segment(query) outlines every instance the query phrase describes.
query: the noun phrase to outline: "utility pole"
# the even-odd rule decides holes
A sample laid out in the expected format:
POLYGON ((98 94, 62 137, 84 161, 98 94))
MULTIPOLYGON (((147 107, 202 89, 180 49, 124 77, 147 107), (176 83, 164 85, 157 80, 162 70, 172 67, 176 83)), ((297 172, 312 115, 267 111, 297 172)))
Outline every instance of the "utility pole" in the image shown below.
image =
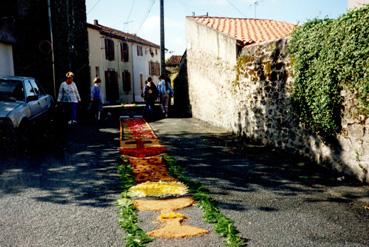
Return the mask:
POLYGON ((164 0, 160 0, 160 52, 161 58, 160 56, 161 62, 161 73, 162 75, 166 74, 165 67, 165 41, 164 22, 164 0))
POLYGON ((54 49, 53 32, 52 26, 52 22, 51 9, 50 0, 48 0, 48 9, 49 27, 50 37, 51 55, 52 70, 53 82, 53 95, 55 100, 56 98, 56 86, 55 69, 55 64, 54 49))

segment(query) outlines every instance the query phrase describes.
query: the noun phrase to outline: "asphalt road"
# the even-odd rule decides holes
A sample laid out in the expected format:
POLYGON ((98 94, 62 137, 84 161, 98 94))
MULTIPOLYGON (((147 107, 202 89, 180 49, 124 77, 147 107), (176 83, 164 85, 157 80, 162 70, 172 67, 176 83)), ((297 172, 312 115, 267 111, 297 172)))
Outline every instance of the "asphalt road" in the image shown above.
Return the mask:
MULTIPOLYGON (((210 126, 198 120, 169 118, 150 123, 162 141, 168 148, 170 153, 185 167, 191 177, 207 185, 222 212, 232 219, 250 246, 369 246, 369 212, 367 208, 369 201, 368 186, 363 186, 347 181, 338 181, 337 176, 308 162, 286 154, 254 145, 243 146, 224 130, 210 126)), ((16 157, 0 156, 0 246, 123 246, 122 240, 124 233, 117 224, 118 217, 114 203, 120 193, 119 178, 115 167, 118 156, 117 150, 119 134, 117 126, 98 128, 82 125, 70 129, 62 136, 66 139, 65 147, 54 150, 47 147, 37 147, 39 152, 16 157)), ((148 245, 161 247, 184 246, 224 246, 218 236, 211 234, 203 238, 196 238, 189 241, 156 240, 148 245)), ((199 210, 187 209, 186 214, 191 215, 193 225, 200 224, 199 210)), ((144 229, 151 230, 149 225, 143 225, 144 229)), ((212 229, 205 223, 202 227, 212 229)), ((154 217, 142 215, 140 217, 154 217)))
POLYGON ((191 177, 198 180, 207 185, 222 212, 233 220, 244 238, 248 240, 248 246, 369 246, 369 192, 369 187, 360 185, 346 180, 339 181, 341 175, 332 173, 306 161, 277 151, 255 145, 242 145, 228 133, 221 129, 213 127, 194 119, 178 119, 170 118, 151 123, 163 143, 169 148, 169 153, 175 157, 186 169, 191 177))
POLYGON ((40 146, 33 147, 30 154, 11 157, 3 154, 0 159, 0 246, 4 247, 25 246, 90 246, 122 246, 123 233, 117 223, 117 214, 114 202, 120 194, 119 179, 116 170, 118 139, 117 128, 96 129, 90 126, 79 126, 68 129, 60 138, 66 139, 65 148, 61 145, 57 149, 40 146))

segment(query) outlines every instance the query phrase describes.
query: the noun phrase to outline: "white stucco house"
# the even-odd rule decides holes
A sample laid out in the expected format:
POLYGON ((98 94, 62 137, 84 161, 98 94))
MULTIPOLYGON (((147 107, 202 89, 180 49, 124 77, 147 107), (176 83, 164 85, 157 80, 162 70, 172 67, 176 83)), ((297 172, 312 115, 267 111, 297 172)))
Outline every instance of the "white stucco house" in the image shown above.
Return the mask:
POLYGON ((13 44, 15 43, 15 39, 12 33, 8 24, 0 21, 0 75, 14 75, 14 71, 13 52, 13 44))
POLYGON ((124 103, 143 102, 141 95, 144 85, 146 79, 151 76, 156 83, 160 74, 160 46, 135 35, 127 33, 108 27, 100 25, 96 19, 93 24, 87 24, 88 33, 89 55, 89 59, 91 78, 91 84, 94 77, 99 76, 102 80, 101 86, 103 97, 103 101, 107 104, 124 103))

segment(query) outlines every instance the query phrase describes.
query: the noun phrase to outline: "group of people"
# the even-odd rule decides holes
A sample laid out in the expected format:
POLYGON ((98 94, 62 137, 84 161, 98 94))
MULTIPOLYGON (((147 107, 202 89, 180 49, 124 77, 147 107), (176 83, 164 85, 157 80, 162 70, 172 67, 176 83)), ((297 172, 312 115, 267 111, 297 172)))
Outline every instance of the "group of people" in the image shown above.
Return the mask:
MULTIPOLYGON (((62 82, 59 89, 57 101, 61 108, 65 122, 69 125, 77 124, 77 106, 81 99, 80 95, 75 82, 74 81, 74 72, 66 72, 66 81, 62 82)), ((101 112, 102 108, 102 96, 100 88, 101 80, 99 77, 96 77, 93 82, 93 86, 91 88, 90 99, 89 110, 91 114, 96 121, 100 121, 101 112)))
POLYGON ((174 92, 168 77, 162 75, 159 77, 159 81, 156 86, 151 77, 148 77, 143 92, 142 96, 143 96, 146 104, 145 111, 145 116, 149 119, 154 119, 154 106, 157 99, 159 98, 161 107, 162 113, 164 117, 168 117, 168 109, 171 97, 173 97, 174 92))
MULTIPOLYGON (((170 101, 173 96, 174 92, 168 77, 163 75, 159 77, 159 81, 156 86, 151 77, 148 77, 142 95, 146 104, 144 116, 150 119, 153 119, 155 114, 154 105, 159 97, 162 113, 164 117, 168 117, 168 109, 170 101)), ((81 98, 76 85, 73 72, 67 72, 65 81, 61 83, 58 94, 57 102, 61 106, 65 122, 69 125, 77 124, 77 108, 78 104, 81 100, 81 98)), ((96 121, 100 121, 102 108, 102 96, 100 87, 101 83, 101 78, 96 77, 91 88, 90 95, 89 111, 96 121)))

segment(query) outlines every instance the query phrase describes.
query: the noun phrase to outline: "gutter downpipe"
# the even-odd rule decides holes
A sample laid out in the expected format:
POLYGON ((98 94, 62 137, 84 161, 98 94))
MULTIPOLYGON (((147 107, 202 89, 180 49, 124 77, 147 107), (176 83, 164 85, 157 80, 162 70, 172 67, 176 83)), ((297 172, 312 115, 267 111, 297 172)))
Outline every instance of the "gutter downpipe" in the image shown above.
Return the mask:
POLYGON ((137 102, 135 100, 135 89, 134 74, 134 66, 133 51, 133 47, 134 43, 133 42, 131 47, 132 57, 132 89, 133 103, 137 102))

